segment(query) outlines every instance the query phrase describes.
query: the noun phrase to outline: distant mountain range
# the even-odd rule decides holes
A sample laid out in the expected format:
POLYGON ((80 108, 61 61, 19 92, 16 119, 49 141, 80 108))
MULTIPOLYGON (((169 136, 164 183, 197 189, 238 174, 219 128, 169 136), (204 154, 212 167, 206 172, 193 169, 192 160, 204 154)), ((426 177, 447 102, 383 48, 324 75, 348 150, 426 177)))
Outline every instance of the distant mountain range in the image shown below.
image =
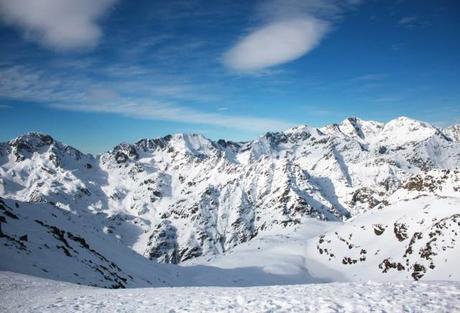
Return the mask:
POLYGON ((400 272, 403 278, 419 279, 439 269, 440 278, 450 279, 452 274, 446 267, 459 256, 460 205, 460 124, 442 130, 424 122, 402 117, 383 123, 352 118, 320 128, 300 126, 281 132, 270 132, 250 142, 213 141, 198 134, 178 134, 152 139, 143 139, 133 144, 123 143, 98 156, 83 153, 44 134, 30 133, 0 144, 0 269, 92 285, 110 287, 186 284, 182 268, 157 263, 179 263, 201 257, 221 255, 268 232, 280 229, 294 229, 310 218, 327 221, 348 221, 334 231, 316 238, 310 252, 320 262, 329 263, 339 271, 372 259, 371 268, 379 273, 400 272), (401 217, 402 204, 407 203, 409 216, 401 217), (428 218, 421 225, 424 209, 428 218), (391 216, 382 217, 386 208, 391 216), (443 208, 435 211, 434 203, 443 208), (384 247, 393 247, 391 253, 384 247))

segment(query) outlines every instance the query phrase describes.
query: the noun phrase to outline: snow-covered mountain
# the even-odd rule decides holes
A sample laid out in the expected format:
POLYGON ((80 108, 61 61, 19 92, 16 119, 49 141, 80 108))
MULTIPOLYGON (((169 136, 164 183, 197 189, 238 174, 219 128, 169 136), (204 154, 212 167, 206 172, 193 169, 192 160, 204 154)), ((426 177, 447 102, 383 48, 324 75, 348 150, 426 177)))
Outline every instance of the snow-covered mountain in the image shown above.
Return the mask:
MULTIPOLYGON (((0 145, 0 196, 2 200, 0 215, 2 255, 15 255, 31 267, 39 254, 47 255, 42 260, 53 260, 65 257, 61 264, 71 258, 86 269, 79 273, 85 277, 80 283, 108 286, 150 283, 157 284, 152 280, 174 282, 177 272, 166 270, 147 278, 132 271, 128 261, 124 267, 116 261, 120 257, 109 252, 120 248, 120 254, 133 256, 145 270, 145 259, 166 263, 179 263, 199 257, 227 254, 235 247, 274 229, 294 229, 308 218, 336 222, 344 221, 362 214, 406 202, 411 203, 421 212, 417 199, 421 197, 436 199, 446 197, 456 198, 460 196, 460 145, 457 128, 439 129, 427 123, 401 117, 384 124, 350 117, 341 123, 318 128, 300 126, 281 132, 273 132, 249 142, 213 141, 197 134, 177 134, 154 139, 143 139, 133 144, 121 144, 109 151, 97 156, 82 153, 44 134, 30 133, 0 145), (85 272, 98 269, 110 278, 103 283, 85 272)), ((353 258, 340 252, 333 252, 340 262, 346 257, 353 258)), ((449 231, 455 232, 456 225, 454 221, 446 226, 449 231)), ((2 268, 15 259, 10 257, 0 264, 2 268)), ((398 255, 398 261, 387 261, 403 263, 407 260, 398 255)), ((378 241, 380 246, 389 244, 386 239, 378 241)), ((390 226, 390 221, 372 223, 390 226)), ((409 261, 408 269, 419 261, 409 261)), ((460 210, 456 201, 453 210, 460 210)), ((426 227, 437 227, 434 222, 426 227)))

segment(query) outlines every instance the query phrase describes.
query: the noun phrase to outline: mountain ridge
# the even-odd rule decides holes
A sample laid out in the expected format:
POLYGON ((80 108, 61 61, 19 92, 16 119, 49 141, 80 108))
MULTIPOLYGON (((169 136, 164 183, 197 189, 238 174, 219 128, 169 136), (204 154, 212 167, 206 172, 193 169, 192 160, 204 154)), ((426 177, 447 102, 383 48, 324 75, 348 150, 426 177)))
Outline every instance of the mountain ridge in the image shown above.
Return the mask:
MULTIPOLYGON (((246 142, 214 141, 198 134, 178 134, 120 144, 108 151, 96 156, 83 153, 44 134, 31 133, 0 144, 0 197, 33 205, 43 203, 62 211, 90 220, 99 215, 96 233, 103 234, 150 260, 162 263, 179 263, 196 258, 229 253, 236 247, 274 229, 293 229, 309 218, 327 221, 344 221, 368 211, 381 209, 405 201, 412 201, 420 196, 457 197, 460 189, 457 183, 460 160, 460 143, 451 138, 441 130, 426 123, 402 117, 384 124, 350 117, 341 123, 318 128, 301 125, 282 132, 269 132, 254 140, 246 142)), ((12 211, 20 209, 10 205, 12 211)))
MULTIPOLYGON (((122 145, 138 145, 144 148, 149 148, 156 144, 161 145, 173 138, 193 136, 198 136, 206 140, 224 147, 227 145, 243 146, 243 145, 257 140, 270 134, 289 133, 295 133, 299 131, 309 130, 310 131, 315 129, 325 133, 329 132, 333 129, 338 127, 340 132, 346 135, 350 136, 350 130, 342 131, 344 124, 349 123, 353 127, 352 123, 359 124, 364 122, 366 126, 374 124, 378 128, 382 128, 387 124, 399 121, 409 121, 418 123, 432 127, 434 129, 438 130, 449 138, 455 141, 460 141, 460 124, 453 124, 450 126, 443 128, 436 127, 426 122, 421 121, 404 116, 400 116, 385 123, 372 120, 364 120, 354 116, 346 117, 341 123, 334 123, 319 127, 313 127, 306 124, 303 124, 289 128, 283 131, 269 131, 255 139, 243 141, 235 141, 222 138, 215 140, 208 138, 201 134, 197 133, 175 133, 151 138, 145 137, 138 139, 133 143, 125 142, 121 142, 113 147, 112 149, 99 153, 86 153, 70 145, 65 145, 80 152, 80 153, 97 157, 103 154, 111 151, 122 145)), ((42 137, 42 140, 50 140, 50 143, 55 142, 62 143, 62 141, 57 140, 48 134, 40 131, 31 131, 5 142, 1 142, 0 144, 5 144, 9 142, 29 137, 29 136, 37 138, 42 137)))

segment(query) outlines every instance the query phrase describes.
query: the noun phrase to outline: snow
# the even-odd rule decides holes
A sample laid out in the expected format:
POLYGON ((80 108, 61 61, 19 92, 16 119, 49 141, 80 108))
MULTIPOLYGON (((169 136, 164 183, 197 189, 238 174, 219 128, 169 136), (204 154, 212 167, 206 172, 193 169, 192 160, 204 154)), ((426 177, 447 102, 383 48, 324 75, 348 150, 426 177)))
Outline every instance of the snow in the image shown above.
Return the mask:
POLYGON ((12 313, 17 312, 166 312, 317 312, 450 312, 460 311, 460 282, 405 282, 383 283, 370 282, 358 283, 339 283, 238 288, 198 287, 176 288, 151 288, 116 290, 110 290, 80 286, 48 280, 7 272, 0 272, 0 311, 12 313))
POLYGON ((326 222, 311 218, 307 218, 298 226, 294 228, 287 228, 278 227, 262 233, 252 240, 237 246, 224 254, 200 257, 181 263, 182 266, 191 267, 198 265, 210 266, 232 271, 233 278, 240 286, 274 285, 279 284, 300 284, 324 282, 329 282, 333 280, 316 277, 312 265, 306 263, 307 258, 306 251, 308 239, 314 238, 342 224, 338 222, 326 222))
POLYGON ((277 228, 261 233, 255 238, 239 245, 224 254, 200 257, 181 263, 185 266, 202 265, 234 270, 234 277, 241 285, 301 284, 342 281, 391 281, 412 280, 415 271, 421 280, 449 280, 460 281, 460 272, 457 267, 457 261, 460 256, 460 246, 456 244, 460 239, 460 199, 456 197, 440 197, 426 196, 411 200, 398 200, 383 209, 377 208, 344 223, 305 219, 298 226, 291 228, 277 228), (406 228, 407 238, 401 240, 397 238, 394 229, 395 225, 402 225, 406 228), (403 270, 390 268, 385 272, 382 264, 387 260, 403 265, 403 270), (375 233, 375 225, 381 225, 385 230, 380 236, 375 233), (343 264, 344 258, 357 259, 356 264, 343 264), (262 271, 248 271, 241 275, 237 269, 252 269, 258 268, 262 271), (420 238, 413 239, 416 233, 420 233, 420 238), (412 252, 405 254, 410 245, 412 252), (421 268, 419 273, 415 268, 421 268))
MULTIPOLYGON (((460 246, 456 244, 460 237, 460 199, 451 197, 438 198, 434 197, 421 197, 410 201, 398 201, 382 209, 374 209, 324 233, 317 238, 310 239, 306 246, 305 254, 316 264, 321 264, 322 268, 312 272, 315 276, 337 281, 361 281, 369 279, 376 281, 391 281, 417 279, 438 280, 460 280, 460 272, 457 267, 457 261, 460 256, 460 246), (394 267, 386 266, 386 262, 398 265, 394 267), (379 227, 384 231, 380 234, 376 231, 379 227)), ((309 267, 308 260, 305 265, 309 267)))
POLYGON ((436 133, 437 129, 430 124, 405 117, 400 117, 393 120, 384 125, 383 129, 378 138, 381 142, 393 145, 397 145, 401 146, 407 143, 417 141, 422 141, 432 136, 436 133))

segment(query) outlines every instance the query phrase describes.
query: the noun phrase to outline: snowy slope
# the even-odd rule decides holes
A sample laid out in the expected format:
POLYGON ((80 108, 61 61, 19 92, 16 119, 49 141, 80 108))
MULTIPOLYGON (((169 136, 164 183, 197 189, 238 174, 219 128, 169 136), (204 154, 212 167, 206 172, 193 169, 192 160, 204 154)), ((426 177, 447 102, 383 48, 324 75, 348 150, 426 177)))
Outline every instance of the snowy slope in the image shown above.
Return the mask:
POLYGON ((79 284, 109 288, 117 288, 177 286, 251 286, 313 282, 317 282, 311 279, 305 280, 304 276, 294 277, 285 273, 269 273, 259 266, 242 266, 230 269, 199 264, 193 266, 181 267, 169 264, 158 264, 134 252, 117 239, 104 233, 105 216, 99 215, 89 217, 84 214, 78 215, 45 203, 25 203, 0 199, 0 238, 2 245, 0 251, 0 268, 4 270, 79 284))
POLYGON ((46 203, 34 204, 0 199, 0 239, 2 243, 0 262, 0 269, 82 284, 113 288, 152 286, 168 286, 172 284, 179 284, 176 268, 166 265, 161 265, 150 262, 110 236, 106 235, 100 227, 104 221, 105 216, 94 216, 90 219, 65 211, 46 203))
POLYGON ((460 256, 460 247, 457 243, 460 239, 460 203, 459 198, 444 197, 443 198, 421 197, 414 200, 400 201, 382 209, 375 209, 360 216, 329 232, 309 241, 306 253, 310 259, 322 264, 325 268, 317 272, 317 277, 326 277, 333 280, 373 280, 377 281, 400 280, 460 280, 460 272, 457 267, 457 261, 460 256), (332 272, 339 272, 341 277, 330 277, 332 272))
POLYGON ((106 312, 276 312, 428 312, 458 312, 460 308, 460 284, 456 282, 419 282, 377 283, 373 282, 357 283, 344 283, 236 288, 149 288, 122 290, 110 290, 79 286, 47 280, 6 272, 0 272, 0 311, 5 312, 106 312))
MULTIPOLYGON (((262 233, 256 238, 235 248, 231 251, 222 255, 200 257, 183 263, 188 266, 200 264, 226 269, 235 269, 249 267, 260 267, 264 273, 283 276, 283 282, 290 278, 292 283, 309 283, 343 281, 366 281, 370 279, 376 281, 423 280, 460 280, 460 272, 457 266, 457 261, 460 256, 460 220, 460 199, 456 197, 423 196, 412 200, 399 200, 384 208, 372 210, 347 222, 329 222, 307 219, 296 227, 262 233)), ((264 282, 259 276, 236 276, 243 285, 251 281, 264 282)))
MULTIPOLYGON (((17 221, 0 212, 7 222, 0 222, 5 234, 19 241, 25 229, 34 229, 41 234, 33 252, 25 255, 24 264, 13 260, 15 248, 24 257, 20 243, 3 246, 8 237, 1 237, 0 255, 6 257, 0 268, 47 277, 79 282, 62 271, 44 272, 41 268, 54 268, 54 255, 59 253, 59 260, 70 260, 49 227, 55 227, 65 232, 82 238, 109 261, 118 264, 121 273, 132 275, 125 285, 142 285, 147 280, 154 285, 161 281, 174 285, 184 281, 194 285, 202 271, 179 273, 174 269, 149 269, 153 276, 136 276, 128 257, 124 268, 118 260, 118 255, 103 251, 120 249, 122 255, 132 255, 141 270, 155 261, 166 263, 178 263, 197 258, 204 259, 217 255, 229 255, 244 243, 256 242, 262 234, 272 233, 276 241, 282 233, 290 234, 300 227, 311 224, 311 218, 328 222, 326 229, 341 222, 368 212, 406 200, 411 202, 421 196, 458 198, 460 192, 459 179, 460 145, 447 130, 442 131, 426 123, 402 117, 384 124, 350 117, 341 123, 318 128, 300 126, 281 132, 267 134, 250 142, 213 141, 197 134, 177 134, 154 139, 143 139, 133 144, 121 144, 98 156, 85 154, 46 135, 31 133, 0 144, 0 195, 12 213, 22 217, 17 221), (39 269, 30 269, 40 251, 46 251, 49 257, 39 269), (50 252, 42 248, 50 239, 52 244, 50 252), (182 275, 192 275, 190 280, 173 278, 182 275), (46 226, 33 220, 46 220, 46 226)), ((332 278, 317 278, 306 265, 297 265, 304 256, 294 255, 285 265, 273 264, 274 271, 254 263, 254 282, 245 281, 249 285, 271 283, 278 280, 282 283, 306 282, 332 278)), ((72 259, 81 266, 82 283, 111 287, 114 281, 100 282, 97 274, 90 274, 91 268, 84 264, 94 260, 94 256, 80 257, 81 244, 69 242, 78 253, 72 253, 72 259)), ((414 202, 414 213, 423 210, 425 204, 414 202)), ((307 241, 311 234, 308 230, 302 240, 307 241)), ((228 280, 222 285, 232 285, 234 281, 228 280)), ((245 269, 238 274, 244 280, 245 269)))

